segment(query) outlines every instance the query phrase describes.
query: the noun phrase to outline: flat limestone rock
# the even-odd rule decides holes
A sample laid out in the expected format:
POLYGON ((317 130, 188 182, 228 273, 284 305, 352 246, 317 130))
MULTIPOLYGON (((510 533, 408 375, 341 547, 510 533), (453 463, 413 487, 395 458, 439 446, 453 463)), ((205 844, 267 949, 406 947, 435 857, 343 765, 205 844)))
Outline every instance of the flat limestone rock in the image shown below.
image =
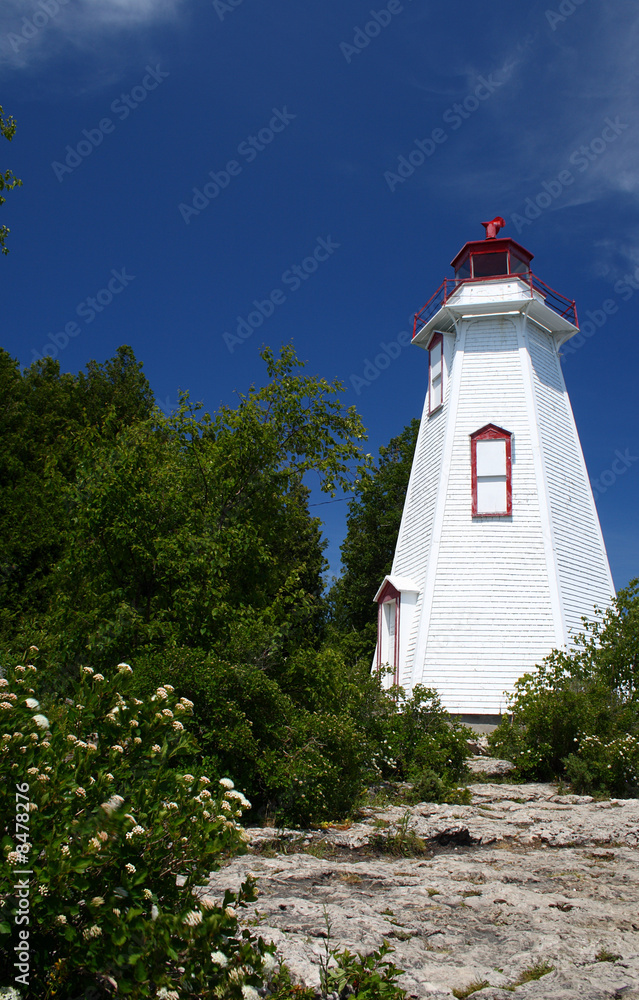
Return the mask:
POLYGON ((320 958, 328 947, 369 953, 387 940, 394 950, 392 961, 406 972, 400 982, 411 998, 439 1000, 480 981, 488 985, 471 995, 482 1000, 639 1000, 639 800, 593 801, 591 797, 558 795, 554 785, 538 785, 473 784, 473 805, 453 806, 422 803, 415 806, 366 809, 362 823, 315 832, 250 830, 252 853, 236 858, 214 875, 202 892, 219 900, 225 888, 236 889, 250 872, 258 877, 259 898, 245 916, 264 939, 273 941, 297 980, 318 987, 320 958), (521 976, 535 969, 546 974, 516 986, 521 976))
POLYGON ((470 758, 467 762, 468 770, 473 774, 478 774, 482 773, 489 777, 496 777, 505 775, 515 770, 515 765, 508 761, 494 758, 484 755, 478 755, 470 758))

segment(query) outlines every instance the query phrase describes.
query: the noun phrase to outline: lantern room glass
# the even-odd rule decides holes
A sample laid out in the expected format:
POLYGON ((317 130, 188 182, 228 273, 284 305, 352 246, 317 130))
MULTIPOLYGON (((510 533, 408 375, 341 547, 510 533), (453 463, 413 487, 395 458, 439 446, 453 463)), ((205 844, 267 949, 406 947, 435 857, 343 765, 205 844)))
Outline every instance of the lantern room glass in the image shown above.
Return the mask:
POLYGON ((487 250, 485 242, 478 244, 468 251, 456 268, 455 276, 458 281, 473 280, 478 280, 512 274, 523 274, 529 271, 530 263, 521 256, 511 247, 487 250))

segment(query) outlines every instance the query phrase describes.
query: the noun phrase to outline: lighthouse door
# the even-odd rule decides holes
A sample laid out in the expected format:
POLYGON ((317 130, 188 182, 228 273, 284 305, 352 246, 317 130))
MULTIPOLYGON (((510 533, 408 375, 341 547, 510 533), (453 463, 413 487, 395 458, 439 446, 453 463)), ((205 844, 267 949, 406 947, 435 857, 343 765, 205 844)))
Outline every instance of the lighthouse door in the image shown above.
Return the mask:
POLYGON ((400 595, 393 592, 394 588, 389 588, 390 592, 385 594, 379 604, 378 639, 378 667, 387 666, 393 669, 393 682, 398 684, 399 652, 399 611, 400 595))

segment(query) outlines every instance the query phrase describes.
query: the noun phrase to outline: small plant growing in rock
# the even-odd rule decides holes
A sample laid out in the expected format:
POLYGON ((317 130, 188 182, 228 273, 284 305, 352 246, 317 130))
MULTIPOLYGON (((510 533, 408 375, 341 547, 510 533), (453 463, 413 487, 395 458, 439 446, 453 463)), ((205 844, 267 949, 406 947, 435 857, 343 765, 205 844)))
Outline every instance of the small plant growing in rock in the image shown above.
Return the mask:
MULTIPOLYGON (((324 937, 324 955, 320 957, 320 995, 322 1000, 337 996, 341 1000, 346 1000, 351 997, 357 1000, 404 1000, 407 994, 396 982, 404 972, 385 957, 394 951, 385 940, 378 950, 368 954, 357 953, 353 955, 346 948, 341 952, 331 948, 332 926, 326 907, 324 907, 324 919, 326 930, 324 937)), ((288 994, 282 996, 281 1000, 288 1000, 288 994)))
POLYGON ((426 855, 430 853, 424 840, 418 836, 414 828, 411 824, 411 814, 408 809, 395 826, 384 833, 375 834, 371 838, 371 844, 382 853, 405 857, 426 855))
POLYGON ((269 987, 268 1000, 316 1000, 317 995, 315 989, 304 986, 293 982, 290 972, 285 965, 281 965, 272 977, 269 983, 269 987))
POLYGON ((514 982, 503 988, 512 992, 519 986, 524 985, 525 983, 540 979, 554 970, 554 966, 543 960, 541 960, 523 970, 514 982))
POLYGON ((459 1000, 464 1000, 472 994, 490 986, 489 980, 484 980, 476 979, 463 988, 452 990, 453 996, 459 1000))
POLYGON ((406 991, 399 986, 397 980, 404 972, 385 957, 394 950, 385 941, 378 950, 366 955, 359 953, 353 955, 347 950, 331 952, 331 956, 336 961, 336 967, 326 969, 323 985, 324 992, 336 992, 339 997, 352 997, 358 1000, 402 1000, 407 996, 406 991))
POLYGON ((602 946, 595 955, 595 962, 615 962, 621 959, 621 955, 613 952, 602 946))

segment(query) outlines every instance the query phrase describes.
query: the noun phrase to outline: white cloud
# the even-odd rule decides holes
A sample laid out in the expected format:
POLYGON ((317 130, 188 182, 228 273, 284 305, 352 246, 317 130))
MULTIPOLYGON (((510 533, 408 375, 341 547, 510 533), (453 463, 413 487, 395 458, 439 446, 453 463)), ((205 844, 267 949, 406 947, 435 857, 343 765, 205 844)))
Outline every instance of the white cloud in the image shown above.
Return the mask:
POLYGON ((101 45, 110 45, 112 34, 175 18, 186 0, 2 0, 0 7, 0 64, 6 69, 26 69, 51 60, 71 46, 74 50, 100 49, 101 45))

